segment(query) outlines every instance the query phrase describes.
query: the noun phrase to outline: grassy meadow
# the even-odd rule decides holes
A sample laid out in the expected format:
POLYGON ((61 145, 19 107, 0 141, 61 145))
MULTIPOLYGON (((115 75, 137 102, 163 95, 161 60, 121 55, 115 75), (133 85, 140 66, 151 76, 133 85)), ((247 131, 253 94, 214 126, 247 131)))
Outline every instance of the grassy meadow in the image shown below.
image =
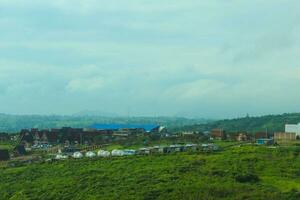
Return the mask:
POLYGON ((50 200, 89 199, 129 199, 163 199, 273 199, 300 199, 300 152, 298 147, 282 148, 273 148, 249 146, 227 148, 223 151, 216 153, 181 153, 166 155, 138 156, 117 158, 71 160, 40 164, 34 164, 20 167, 0 169, 0 199, 36 199, 50 200))

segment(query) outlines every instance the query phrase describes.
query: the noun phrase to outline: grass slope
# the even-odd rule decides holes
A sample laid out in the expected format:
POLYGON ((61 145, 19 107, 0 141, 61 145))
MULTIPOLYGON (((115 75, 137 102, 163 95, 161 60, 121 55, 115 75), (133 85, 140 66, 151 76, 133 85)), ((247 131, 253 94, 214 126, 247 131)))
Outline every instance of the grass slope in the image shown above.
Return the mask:
POLYGON ((156 156, 137 156, 133 157, 87 160, 73 160, 58 162, 50 164, 35 164, 23 167, 0 169, 0 199, 42 199, 46 200, 95 199, 190 199, 300 199, 300 164, 299 149, 269 149, 262 147, 235 147, 216 154, 191 154, 187 153, 156 156))

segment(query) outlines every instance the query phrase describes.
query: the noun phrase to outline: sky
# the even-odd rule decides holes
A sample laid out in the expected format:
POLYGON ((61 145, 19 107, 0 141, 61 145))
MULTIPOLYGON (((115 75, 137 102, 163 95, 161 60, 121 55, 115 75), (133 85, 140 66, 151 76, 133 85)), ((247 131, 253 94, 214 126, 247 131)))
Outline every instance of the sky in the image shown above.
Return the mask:
POLYGON ((145 0, 47 0, 40 1, 28 0, 0 0, 0 113, 19 114, 71 114, 86 110, 134 116, 178 116, 212 118, 229 118, 250 115, 258 115, 294 112, 300 112, 300 0, 186 0, 182 1, 166 0, 153 1, 145 0))

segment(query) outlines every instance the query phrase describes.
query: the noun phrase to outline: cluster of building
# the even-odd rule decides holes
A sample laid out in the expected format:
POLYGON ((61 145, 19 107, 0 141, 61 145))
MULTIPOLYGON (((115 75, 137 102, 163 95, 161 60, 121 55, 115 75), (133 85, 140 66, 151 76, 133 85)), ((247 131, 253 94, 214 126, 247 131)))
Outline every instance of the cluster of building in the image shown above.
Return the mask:
POLYGON ((21 130, 20 135, 20 142, 26 146, 38 145, 42 146, 46 144, 66 144, 64 143, 73 144, 80 144, 103 143, 107 143, 126 139, 135 137, 139 135, 145 135, 149 134, 162 133, 166 128, 156 125, 132 125, 110 124, 97 124, 87 128, 78 128, 64 127, 60 129, 45 129, 41 130, 35 129, 25 129, 21 130))
MULTIPOLYGON (((45 129, 41 130, 37 129, 23 129, 19 134, 19 145, 16 146, 14 150, 15 154, 24 156, 26 147, 35 148, 47 148, 59 144, 65 144, 65 146, 74 146, 74 144, 108 144, 113 142, 126 141, 130 139, 134 140, 140 136, 156 136, 169 135, 167 130, 165 128, 158 125, 142 125, 120 124, 96 124, 86 128, 77 128, 65 127, 57 129, 45 129)), ((217 128, 205 133, 193 132, 182 132, 181 135, 171 135, 178 137, 180 136, 188 142, 193 142, 197 143, 203 138, 210 138, 210 140, 223 140, 246 141, 256 142, 256 144, 264 144, 269 145, 277 143, 293 141, 300 139, 300 123, 296 124, 285 124, 285 132, 276 132, 271 134, 267 132, 257 132, 253 134, 249 134, 245 132, 240 132, 227 134, 225 130, 217 128)), ((166 153, 181 151, 184 151, 190 148, 199 150, 199 146, 194 146, 173 145, 165 147, 158 147, 142 148, 135 152, 139 154, 166 153)), ((0 142, 5 141, 12 140, 12 136, 7 133, 0 133, 0 142)), ((9 158, 9 154, 8 150, 2 149, 0 152, 0 160, 5 160, 9 158)), ((211 145, 203 146, 200 149, 214 150, 215 147, 211 145)), ((68 150, 73 154, 75 150, 68 150)))
POLYGON ((285 127, 285 131, 283 132, 276 132, 272 134, 270 134, 266 131, 267 132, 257 132, 254 134, 249 134, 241 132, 240 133, 230 134, 226 134, 226 132, 222 129, 213 129, 210 133, 210 135, 211 139, 224 140, 248 141, 256 141, 257 144, 271 144, 283 142, 293 141, 299 139, 300 139, 300 123, 298 124, 286 124, 285 127))
MULTIPOLYGON (((230 140, 243 141, 247 141, 252 139, 253 137, 254 136, 244 132, 234 133, 227 134, 225 130, 221 129, 212 129, 209 134, 211 140, 215 140, 213 139, 220 140, 230 140)), ((256 133, 254 137, 259 134, 259 135, 262 133, 256 133)))

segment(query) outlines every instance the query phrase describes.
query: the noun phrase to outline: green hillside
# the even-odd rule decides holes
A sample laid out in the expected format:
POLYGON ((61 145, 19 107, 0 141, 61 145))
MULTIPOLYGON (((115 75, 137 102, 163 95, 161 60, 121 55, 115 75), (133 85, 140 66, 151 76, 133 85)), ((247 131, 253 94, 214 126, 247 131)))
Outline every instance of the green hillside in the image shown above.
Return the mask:
POLYGON ((192 131, 206 131, 210 130, 214 128, 221 128, 229 132, 247 131, 248 132, 266 131, 271 132, 284 131, 285 124, 292 123, 296 124, 300 122, 300 113, 291 113, 293 114, 271 115, 264 116, 258 117, 248 117, 233 119, 222 120, 210 122, 211 123, 202 124, 190 125, 179 128, 175 128, 174 130, 179 131, 185 130, 192 131))
POLYGON ((271 149, 264 147, 243 146, 245 147, 235 147, 216 154, 192 153, 194 154, 184 153, 156 156, 137 156, 131 157, 87 160, 89 159, 63 161, 54 163, 36 164, 14 168, 0 169, 0 199, 61 200, 77 200, 82 199, 87 200, 132 199, 159 199, 163 200, 172 199, 226 199, 230 200, 239 199, 263 199, 282 200, 287 199, 292 200, 300 199, 300 164, 299 149, 292 147, 288 149, 283 148, 271 149))

